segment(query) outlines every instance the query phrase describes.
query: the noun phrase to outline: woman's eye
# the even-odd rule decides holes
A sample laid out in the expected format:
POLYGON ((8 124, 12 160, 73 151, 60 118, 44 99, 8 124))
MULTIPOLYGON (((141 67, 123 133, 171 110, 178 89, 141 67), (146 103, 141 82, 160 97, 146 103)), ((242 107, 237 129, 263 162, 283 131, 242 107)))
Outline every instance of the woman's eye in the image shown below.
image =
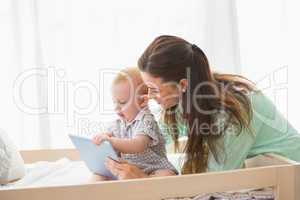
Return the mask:
POLYGON ((150 88, 148 90, 148 94, 158 94, 159 93, 158 89, 150 88))

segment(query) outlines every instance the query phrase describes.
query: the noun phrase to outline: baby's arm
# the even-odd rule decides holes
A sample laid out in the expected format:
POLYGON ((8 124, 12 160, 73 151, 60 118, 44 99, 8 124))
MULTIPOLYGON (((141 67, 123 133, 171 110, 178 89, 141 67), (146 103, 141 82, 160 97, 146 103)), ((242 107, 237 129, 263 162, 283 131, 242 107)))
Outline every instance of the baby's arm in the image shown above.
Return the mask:
POLYGON ((145 135, 137 135, 131 139, 120 138, 116 137, 111 137, 107 139, 116 150, 123 153, 133 154, 134 153, 139 153, 143 152, 151 141, 151 139, 149 136, 145 135))

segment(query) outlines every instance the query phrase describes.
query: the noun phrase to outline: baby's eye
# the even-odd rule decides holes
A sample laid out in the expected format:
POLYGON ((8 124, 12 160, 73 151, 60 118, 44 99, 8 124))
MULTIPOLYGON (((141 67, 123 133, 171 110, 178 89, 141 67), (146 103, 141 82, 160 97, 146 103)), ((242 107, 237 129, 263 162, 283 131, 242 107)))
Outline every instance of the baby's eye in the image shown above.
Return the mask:
POLYGON ((116 105, 124 105, 128 102, 126 101, 114 101, 112 102, 116 105))
POLYGON ((119 101, 120 106, 121 105, 124 105, 128 102, 126 101, 119 101))

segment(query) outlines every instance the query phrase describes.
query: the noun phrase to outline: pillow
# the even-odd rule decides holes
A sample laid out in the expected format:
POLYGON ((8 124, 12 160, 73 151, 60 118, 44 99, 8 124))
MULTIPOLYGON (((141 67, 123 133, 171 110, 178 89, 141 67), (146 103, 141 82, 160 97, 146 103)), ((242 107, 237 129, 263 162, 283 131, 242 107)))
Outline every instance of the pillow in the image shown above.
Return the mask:
POLYGON ((19 179, 25 176, 25 167, 24 162, 19 152, 18 152, 16 147, 8 137, 3 130, 0 129, 0 184, 5 184, 19 179))

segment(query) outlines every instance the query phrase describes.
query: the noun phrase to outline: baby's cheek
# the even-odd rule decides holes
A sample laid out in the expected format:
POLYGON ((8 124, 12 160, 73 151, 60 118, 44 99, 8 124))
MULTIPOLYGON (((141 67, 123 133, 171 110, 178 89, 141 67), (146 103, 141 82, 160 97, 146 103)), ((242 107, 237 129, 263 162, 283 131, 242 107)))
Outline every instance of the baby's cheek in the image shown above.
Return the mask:
POLYGON ((123 107, 122 111, 124 115, 129 116, 133 113, 133 111, 132 106, 128 106, 124 108, 123 107))

